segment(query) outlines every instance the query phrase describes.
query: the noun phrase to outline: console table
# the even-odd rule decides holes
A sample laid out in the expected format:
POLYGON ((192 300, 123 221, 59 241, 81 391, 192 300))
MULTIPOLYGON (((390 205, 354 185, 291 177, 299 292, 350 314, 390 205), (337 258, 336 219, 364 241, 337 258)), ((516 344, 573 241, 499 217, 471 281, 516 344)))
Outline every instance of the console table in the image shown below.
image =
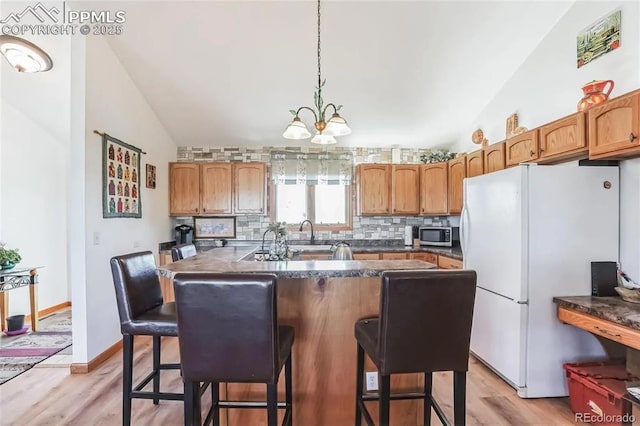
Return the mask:
POLYGON ((7 270, 0 270, 0 330, 6 330, 6 319, 9 309, 9 291, 21 287, 29 286, 30 304, 30 310, 31 330, 37 331, 38 318, 37 297, 38 269, 43 267, 39 266, 37 267, 17 267, 7 270))

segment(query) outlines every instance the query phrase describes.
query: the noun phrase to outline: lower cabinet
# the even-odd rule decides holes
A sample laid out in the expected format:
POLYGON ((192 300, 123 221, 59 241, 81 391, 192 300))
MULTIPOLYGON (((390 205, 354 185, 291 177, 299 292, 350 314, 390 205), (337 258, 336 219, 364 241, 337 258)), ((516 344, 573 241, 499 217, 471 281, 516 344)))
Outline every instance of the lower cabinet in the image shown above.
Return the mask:
POLYGON ((420 252, 418 253, 411 253, 410 255, 410 259, 419 260, 421 260, 437 265, 438 261, 438 255, 433 253, 424 252, 420 252))
POLYGON ((354 260, 379 260, 380 258, 380 254, 378 253, 354 253, 354 260))
MULTIPOLYGON (((159 278, 161 286, 161 290, 163 295, 163 299, 165 303, 174 301, 175 299, 172 279, 160 276, 159 278)), ((172 263, 171 253, 163 251, 159 255, 159 260, 158 262, 160 266, 172 263)))
POLYGON ((390 253, 382 253, 382 260, 406 260, 407 258, 408 253, 407 253, 388 252, 390 253))
POLYGON ((463 261, 461 260, 439 255, 438 258, 438 267, 441 269, 462 269, 463 267, 463 261))

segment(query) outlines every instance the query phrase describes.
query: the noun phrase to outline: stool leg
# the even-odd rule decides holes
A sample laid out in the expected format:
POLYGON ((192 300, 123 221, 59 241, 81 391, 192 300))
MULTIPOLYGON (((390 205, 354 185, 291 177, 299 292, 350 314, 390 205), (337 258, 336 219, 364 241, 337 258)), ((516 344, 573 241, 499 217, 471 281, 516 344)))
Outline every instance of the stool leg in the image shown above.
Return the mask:
POLYGON ((424 393, 425 393, 423 406, 424 412, 424 426, 428 426, 430 425, 432 405, 432 372, 425 372, 424 379, 424 393))
POLYGON ((213 382, 211 384, 212 406, 214 411, 213 416, 213 426, 219 426, 219 383, 213 382))
MULTIPOLYGON (((153 383, 153 393, 158 394, 160 391, 160 369, 161 347, 161 336, 153 336, 153 370, 154 374, 153 383)), ((154 405, 158 405, 159 399, 154 397, 153 402, 154 405)))
POLYGON ((379 408, 379 422, 380 426, 389 426, 390 422, 390 375, 385 376, 379 375, 380 381, 379 408))
POLYGON ((273 384, 269 383, 271 384, 267 384, 267 401, 268 423, 267 421, 268 426, 277 426, 277 408, 278 410, 277 403, 278 403, 277 398, 277 384, 273 384))
POLYGON ((199 382, 184 382, 184 418, 185 426, 201 426, 202 421, 201 418, 199 382))
POLYGON ((356 382, 355 419, 355 426, 361 426, 362 422, 362 414, 360 406, 360 402, 362 398, 363 387, 364 363, 364 351, 362 347, 357 343, 357 361, 356 382))
POLYGON ((285 398, 287 410, 289 411, 288 425, 291 426, 293 423, 292 419, 293 417, 293 409, 292 405, 293 401, 292 390, 292 353, 290 353, 285 364, 285 398))
POLYGON ((134 335, 123 335, 123 418, 122 422, 123 426, 129 426, 131 423, 131 395, 133 383, 133 351, 134 335))
POLYGON ((462 371, 455 371, 454 374, 454 425, 459 426, 465 426, 466 402, 466 372, 462 371))

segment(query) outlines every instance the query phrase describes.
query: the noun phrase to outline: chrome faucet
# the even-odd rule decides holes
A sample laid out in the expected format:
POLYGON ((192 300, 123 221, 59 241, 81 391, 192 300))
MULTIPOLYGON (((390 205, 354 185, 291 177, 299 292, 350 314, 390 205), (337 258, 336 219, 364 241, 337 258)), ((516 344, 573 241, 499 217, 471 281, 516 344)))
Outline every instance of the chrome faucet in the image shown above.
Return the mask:
POLYGON ((266 234, 271 231, 271 229, 267 229, 263 234, 262 240, 261 251, 263 254, 264 252, 264 246, 266 234))
POLYGON ((311 236, 310 241, 312 246, 314 243, 315 238, 314 233, 313 224, 309 219, 302 221, 300 225, 299 230, 301 232, 305 223, 309 223, 309 224, 311 228, 311 236))

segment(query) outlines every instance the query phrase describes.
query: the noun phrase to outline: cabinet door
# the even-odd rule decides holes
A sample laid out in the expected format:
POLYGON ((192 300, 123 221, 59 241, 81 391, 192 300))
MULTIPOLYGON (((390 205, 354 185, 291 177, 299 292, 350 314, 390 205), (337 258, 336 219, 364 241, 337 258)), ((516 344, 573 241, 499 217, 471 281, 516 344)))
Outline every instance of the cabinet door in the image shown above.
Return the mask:
POLYGON ((359 170, 358 177, 358 194, 360 214, 365 215, 388 215, 390 212, 390 166, 381 164, 362 164, 358 166, 359 170))
POLYGON ((232 163, 206 163, 200 165, 200 203, 203 214, 209 214, 232 213, 232 163))
POLYGON ((379 260, 380 258, 380 253, 354 253, 353 258, 354 256, 354 260, 379 260))
POLYGON ((438 261, 438 255, 434 253, 422 252, 418 253, 411 253, 410 255, 410 259, 421 260, 437 265, 438 261))
POLYGON ((233 175, 235 189, 234 202, 234 213, 239 214, 266 214, 266 168, 265 163, 252 162, 246 163, 233 163, 234 177, 233 175))
POLYGON ((448 162, 449 171, 448 172, 448 201, 449 213, 459 213, 462 211, 463 201, 463 181, 466 176, 466 160, 464 156, 463 157, 457 158, 448 162))
POLYGON ((408 253, 394 253, 390 252, 388 253, 382 253, 382 260, 406 260, 407 258, 408 253))
POLYGON ((463 267, 463 263, 462 261, 457 259, 451 258, 445 256, 439 255, 438 258, 438 267, 441 269, 462 269, 463 267))
POLYGON ((586 154, 588 150, 586 138, 586 127, 585 112, 580 112, 545 125, 539 128, 540 163, 545 163, 577 157, 586 154))
POLYGON ((538 133, 537 129, 535 129, 512 137, 506 141, 506 166, 509 167, 525 162, 536 160, 538 157, 538 133))
POLYGON ((588 111, 589 158, 622 157, 637 153, 640 145, 640 128, 639 124, 640 116, 640 92, 625 96, 607 102, 600 106, 594 107, 588 111))
POLYGON ((425 215, 444 214, 448 214, 448 198, 447 194, 448 176, 448 162, 440 162, 421 166, 420 176, 421 176, 420 190, 421 208, 421 214, 425 215))
POLYGON ((419 182, 419 165, 392 165, 391 172, 392 192, 391 190, 392 200, 392 214, 407 215, 415 215, 419 213, 419 182))
POLYGON ((200 180, 199 173, 199 164, 189 163, 169 163, 169 207, 170 215, 182 215, 191 216, 199 214, 200 190, 199 184, 200 180))
POLYGON ((484 149, 484 173, 490 173, 496 171, 501 170, 505 168, 505 142, 501 142, 490 146, 484 149))
POLYGON ((466 177, 472 177, 484 174, 484 154, 483 150, 479 150, 472 153, 466 155, 466 177))

